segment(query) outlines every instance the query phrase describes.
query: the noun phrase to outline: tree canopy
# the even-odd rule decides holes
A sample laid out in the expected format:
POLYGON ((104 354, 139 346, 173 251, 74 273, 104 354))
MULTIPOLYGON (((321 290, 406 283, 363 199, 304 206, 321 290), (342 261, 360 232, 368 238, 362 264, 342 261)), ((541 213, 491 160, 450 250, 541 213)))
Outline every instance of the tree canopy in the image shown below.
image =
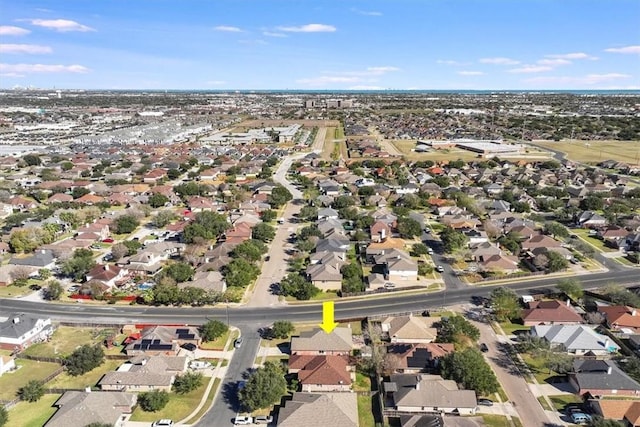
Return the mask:
POLYGON ((197 237, 207 240, 218 239, 231 225, 227 220, 226 216, 214 212, 204 211, 196 214, 194 221, 184 227, 183 238, 187 243, 192 243, 197 237))
POLYGON ((99 345, 92 346, 85 344, 77 349, 69 356, 65 359, 65 365, 68 373, 73 376, 81 375, 101 365, 104 360, 104 352, 99 345))
POLYGON ((279 402, 286 391, 286 382, 282 368, 273 362, 267 361, 264 366, 257 369, 250 375, 246 382, 244 387, 239 392, 239 398, 243 406, 249 411, 265 408, 279 402))
POLYGON ((453 343, 459 346, 467 346, 478 340, 481 331, 462 316, 456 315, 441 320, 437 336, 437 341, 444 343, 453 343))
POLYGON ((305 279, 300 273, 292 272, 282 279, 280 283, 280 287, 281 293, 285 296, 293 296, 299 300, 308 300, 319 293, 321 290, 305 279))
POLYGON ((252 239, 261 241, 266 243, 272 241, 275 236, 276 231, 274 227, 266 223, 262 222, 255 225, 252 230, 252 239))
POLYGON ((166 391, 162 390, 152 390, 154 391, 140 393, 138 396, 138 403, 143 410, 147 412, 156 412, 162 409, 166 406, 170 399, 169 395, 166 391))
POLYGON ((440 234, 440 237, 443 243, 443 247, 445 252, 452 253, 462 248, 466 243, 466 236, 461 232, 450 227, 446 227, 440 234))
POLYGON ((474 390, 480 395, 487 395, 495 392, 499 389, 499 384, 495 375, 491 368, 486 362, 482 354, 476 348, 468 348, 461 351, 452 352, 441 359, 441 374, 443 378, 450 379, 462 384, 465 389, 474 390))
POLYGON ((18 396, 21 400, 29 402, 35 402, 39 400, 44 394, 44 387, 39 380, 30 380, 29 382, 18 390, 18 396))
POLYGON ((519 303, 519 297, 512 289, 504 287, 494 288, 490 296, 491 300, 491 304, 494 314, 498 321, 504 321, 518 317, 521 311, 521 307, 519 303))
POLYGON ((224 323, 218 320, 210 320, 202 325, 200 329, 200 333, 202 338, 205 342, 209 341, 213 341, 218 338, 225 334, 228 330, 228 326, 224 323))

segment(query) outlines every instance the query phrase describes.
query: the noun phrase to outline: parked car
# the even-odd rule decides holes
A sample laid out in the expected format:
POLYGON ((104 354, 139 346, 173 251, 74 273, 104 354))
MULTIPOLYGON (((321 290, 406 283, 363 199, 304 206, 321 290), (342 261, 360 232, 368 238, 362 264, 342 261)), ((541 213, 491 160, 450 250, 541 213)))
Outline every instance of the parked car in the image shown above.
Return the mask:
POLYGON ((255 424, 269 424, 273 422, 273 417, 271 416, 256 416, 253 421, 254 421, 255 424))
POLYGON ((253 418, 249 416, 236 416, 234 420, 234 425, 249 425, 253 423, 253 418))
POLYGON ((170 427, 174 425, 173 421, 169 419, 162 419, 152 423, 152 427, 170 427))
POLYGON ((112 238, 106 238, 101 241, 104 243, 114 243, 114 239, 112 238))
POLYGON ((477 400, 478 405, 485 406, 493 406, 493 401, 489 399, 482 398, 477 400))
POLYGON ((241 337, 239 337, 235 340, 234 345, 235 348, 240 348, 243 342, 243 338, 241 337))
POLYGON ((489 349, 487 345, 485 344, 487 343, 481 343, 479 347, 481 352, 488 352, 489 349))
POLYGON ((182 348, 189 351, 194 351, 198 348, 197 347, 195 344, 191 343, 186 343, 180 346, 182 347, 182 348))
POLYGON ((572 413, 570 419, 571 417, 571 421, 575 424, 585 424, 591 421, 591 416, 587 414, 583 413, 572 413))
POLYGON ((441 273, 444 272, 444 267, 441 265, 437 265, 436 267, 436 271, 441 273))
POLYGON ((395 284, 390 282, 386 282, 384 285, 384 288, 387 289, 393 289, 395 288, 395 284))

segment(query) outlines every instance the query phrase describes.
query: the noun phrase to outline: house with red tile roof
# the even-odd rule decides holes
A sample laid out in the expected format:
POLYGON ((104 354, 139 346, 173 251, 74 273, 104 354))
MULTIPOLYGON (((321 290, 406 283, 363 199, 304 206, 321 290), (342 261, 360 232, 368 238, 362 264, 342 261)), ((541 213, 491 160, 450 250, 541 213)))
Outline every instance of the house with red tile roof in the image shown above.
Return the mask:
POLYGON ((56 193, 51 196, 47 199, 47 203, 62 203, 69 202, 73 201, 73 197, 71 195, 62 193, 56 193))
POLYGON ((578 324, 583 323, 583 319, 570 304, 569 299, 566 303, 556 300, 550 300, 546 301, 534 301, 528 303, 529 308, 522 310, 521 317, 525 326, 531 326, 545 324, 578 324))
POLYGON ((94 205, 98 203, 104 202, 105 200, 104 198, 93 194, 86 194, 75 200, 75 202, 88 205, 94 205))
POLYGON ((251 239, 252 232, 251 227, 248 223, 240 222, 235 224, 233 228, 230 229, 225 232, 226 242, 230 243, 234 243, 236 242, 240 243, 246 240, 251 239))
POLYGON ((113 287, 120 281, 128 274, 128 270, 125 269, 116 265, 111 265, 107 264, 103 265, 97 264, 93 269, 88 272, 86 276, 87 282, 92 281, 97 281, 109 287, 113 287))
POLYGON ((336 355, 291 355, 288 365, 289 369, 288 373, 296 373, 302 392, 336 392, 340 391, 347 392, 351 390, 351 386, 355 378, 354 368, 348 364, 348 357, 336 355))
POLYGON ((617 330, 624 329, 630 329, 636 333, 640 333, 640 312, 638 309, 631 307, 617 305, 619 306, 602 306, 598 307, 598 312, 602 313, 605 317, 607 326, 611 329, 617 330))
POLYGON ((454 351, 454 345, 451 343, 430 343, 400 343, 387 346, 387 354, 385 357, 388 367, 392 369, 394 373, 421 373, 437 367, 441 358, 454 351))
POLYGON ((167 176, 167 171, 163 169, 153 169, 145 174, 143 177, 143 182, 146 183, 156 183, 167 176))

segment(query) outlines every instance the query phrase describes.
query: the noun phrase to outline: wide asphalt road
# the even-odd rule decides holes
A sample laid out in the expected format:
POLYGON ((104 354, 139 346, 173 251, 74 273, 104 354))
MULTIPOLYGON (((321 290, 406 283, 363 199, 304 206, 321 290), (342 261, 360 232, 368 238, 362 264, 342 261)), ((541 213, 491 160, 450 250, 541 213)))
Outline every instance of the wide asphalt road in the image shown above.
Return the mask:
MULTIPOLYGON (((78 323, 162 323, 199 325, 212 318, 227 322, 227 312, 225 308, 167 307, 96 305, 82 303, 70 304, 25 301, 18 299, 1 299, 0 304, 0 315, 7 316, 13 312, 24 312, 64 321, 70 321, 78 323)), ((403 294, 392 292, 380 296, 335 303, 335 319, 340 320, 360 318, 373 315, 381 315, 436 308, 445 305, 443 296, 446 296, 446 304, 469 302, 471 295, 486 296, 496 287, 508 287, 522 294, 530 293, 529 290, 553 287, 560 278, 543 278, 519 282, 469 287, 441 292, 418 294, 403 294)), ((304 322, 321 321, 321 303, 312 304, 292 304, 283 307, 235 308, 228 310, 229 322, 234 325, 267 325, 278 319, 285 319, 295 322, 304 322)), ((631 268, 619 271, 576 276, 585 289, 592 289, 612 283, 629 286, 640 284, 640 272, 631 268)))

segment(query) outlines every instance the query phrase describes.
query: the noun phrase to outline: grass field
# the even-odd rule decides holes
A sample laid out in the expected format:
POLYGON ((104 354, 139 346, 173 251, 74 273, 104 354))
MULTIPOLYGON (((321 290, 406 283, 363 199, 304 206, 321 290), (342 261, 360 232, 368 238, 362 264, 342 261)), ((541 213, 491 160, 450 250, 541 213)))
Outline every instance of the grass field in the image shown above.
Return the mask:
POLYGON ((0 377, 0 400, 11 400, 15 398, 18 390, 32 380, 43 380, 61 366, 55 363, 41 362, 23 359, 17 359, 16 364, 19 369, 13 372, 5 374, 0 377))
POLYGON ((114 370, 124 362, 123 360, 105 360, 102 365, 80 376, 72 376, 65 372, 64 372, 47 384, 47 387, 52 388, 63 388, 67 389, 91 387, 97 384, 104 374, 114 370))
POLYGON ((77 348, 85 344, 101 344, 105 339, 116 331, 106 328, 80 328, 76 327, 60 326, 55 331, 50 341, 33 345, 23 352, 28 355, 42 357, 64 357, 69 355, 77 348))
POLYGON ((329 161, 332 160, 332 154, 334 153, 334 149, 336 144, 334 143, 336 127, 330 127, 326 129, 325 140, 323 146, 323 150, 321 155, 322 159, 329 161))
POLYGON ((594 247, 601 252, 617 252, 612 248, 605 246, 604 241, 589 235, 589 229, 571 229, 570 232, 579 236, 579 238, 594 247))
POLYGON ((358 409, 359 427, 375 427, 375 421, 373 416, 372 407, 372 398, 367 395, 358 395, 357 398, 358 409))
POLYGON ((455 160, 460 159, 466 161, 477 159, 477 154, 464 150, 457 149, 445 150, 435 150, 431 152, 424 153, 412 151, 416 145, 416 140, 394 140, 389 142, 409 160, 431 160, 435 161, 450 160, 455 160))
MULTIPOLYGON (((483 414, 482 418, 486 426, 487 427, 511 427, 512 424, 509 421, 506 416, 497 415, 493 415, 483 414)), ((516 417, 512 418, 513 424, 517 427, 523 426, 520 419, 516 417)))
POLYGON ((215 340, 214 341, 204 342, 200 345, 201 348, 207 350, 223 350, 228 338, 232 333, 232 340, 235 340, 239 332, 235 331, 228 330, 227 332, 215 340))
POLYGON ((364 375, 360 373, 356 373, 356 379, 354 384, 353 385, 354 391, 370 391, 371 389, 371 379, 367 376, 364 375))
POLYGON ((514 334, 515 331, 527 331, 531 328, 529 326, 525 326, 521 324, 509 322, 501 322, 500 326, 506 335, 510 335, 514 334))
POLYGON ((0 298, 11 298, 26 295, 33 291, 27 286, 21 287, 9 285, 10 286, 0 286, 0 298))
POLYGON ((543 360, 533 357, 529 354, 521 354, 521 356, 524 361, 528 366, 531 372, 534 376, 536 380, 539 384, 545 384, 547 379, 557 375, 557 373, 543 366, 543 360))
POLYGON ((203 380, 203 384, 197 389, 184 395, 180 395, 175 393, 170 393, 170 399, 168 403, 162 410, 155 412, 145 412, 138 406, 134 411, 131 417, 131 421, 136 421, 151 422, 160 419, 167 418, 176 421, 181 420, 190 415, 191 412, 195 410, 202 398, 207 386, 207 382, 203 380))
POLYGON ((9 419, 7 426, 20 427, 40 427, 44 425, 55 412, 56 408, 51 405, 62 395, 58 394, 46 394, 36 402, 31 403, 27 402, 20 402, 8 411, 9 419))
POLYGON ((633 165, 640 165, 640 141, 562 141, 558 142, 550 141, 533 141, 535 145, 560 151, 566 153, 567 157, 571 160, 587 163, 598 163, 608 159, 624 162, 633 165))
POLYGON ((220 378, 215 378, 214 383, 208 395, 204 404, 200 410, 190 419, 185 424, 193 424, 203 416, 209 410, 221 381, 220 378))

